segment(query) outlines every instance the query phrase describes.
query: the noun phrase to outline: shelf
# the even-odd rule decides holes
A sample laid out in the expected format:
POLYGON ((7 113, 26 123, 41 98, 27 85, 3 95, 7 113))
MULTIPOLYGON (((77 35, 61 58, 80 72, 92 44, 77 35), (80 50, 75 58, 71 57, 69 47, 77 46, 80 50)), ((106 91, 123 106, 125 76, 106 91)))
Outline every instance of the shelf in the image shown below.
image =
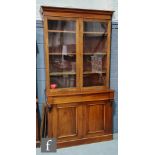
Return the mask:
POLYGON ((69 53, 65 54, 59 53, 49 53, 49 55, 77 55, 74 53, 69 53))
POLYGON ((106 73, 106 71, 98 72, 85 71, 83 74, 101 74, 106 73))
POLYGON ((109 33, 105 32, 82 32, 85 34, 90 34, 103 35, 107 35, 109 33))
POLYGON ((83 55, 107 55, 107 53, 83 53, 83 55))
POLYGON ((55 76, 68 75, 75 75, 76 73, 77 72, 72 72, 68 71, 70 72, 56 72, 50 73, 50 76, 55 76))
MULTIPOLYGON (((67 56, 72 55, 77 55, 74 53, 69 53, 65 54, 59 53, 49 53, 49 55, 69 55, 67 56)), ((107 55, 107 53, 83 53, 83 55, 107 55)))
POLYGON ((76 33, 76 31, 72 31, 62 30, 48 30, 48 32, 61 33, 76 33))

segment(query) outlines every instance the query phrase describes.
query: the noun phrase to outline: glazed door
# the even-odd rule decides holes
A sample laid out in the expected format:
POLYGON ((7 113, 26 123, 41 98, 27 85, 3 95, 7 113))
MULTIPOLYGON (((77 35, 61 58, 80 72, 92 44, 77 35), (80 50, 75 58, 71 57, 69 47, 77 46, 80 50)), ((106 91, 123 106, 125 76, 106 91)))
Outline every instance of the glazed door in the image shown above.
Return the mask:
POLYGON ((108 63, 107 61, 109 56, 108 54, 110 51, 110 46, 108 46, 110 37, 109 36, 108 31, 110 27, 109 28, 108 21, 94 20, 84 20, 83 23, 83 87, 87 88, 98 87, 106 87, 108 84, 108 78, 109 70, 108 63))
POLYGON ((100 88, 102 89, 109 86, 110 47, 110 37, 111 25, 110 21, 106 20, 95 20, 76 18, 47 18, 46 29, 47 32, 45 38, 47 46, 46 53, 46 62, 48 62, 47 67, 46 76, 47 74, 47 87, 51 90, 64 91, 72 90, 89 89, 100 88))
POLYGON ((47 32, 48 38, 47 36, 48 41, 47 42, 48 46, 47 52, 48 50, 47 57, 49 64, 47 64, 48 71, 47 73, 48 78, 49 76, 48 83, 48 88, 54 90, 62 89, 67 88, 77 88, 79 84, 78 83, 78 71, 77 58, 78 60, 77 53, 77 40, 78 28, 77 24, 78 24, 76 19, 61 18, 54 18, 50 19, 47 19, 47 32))

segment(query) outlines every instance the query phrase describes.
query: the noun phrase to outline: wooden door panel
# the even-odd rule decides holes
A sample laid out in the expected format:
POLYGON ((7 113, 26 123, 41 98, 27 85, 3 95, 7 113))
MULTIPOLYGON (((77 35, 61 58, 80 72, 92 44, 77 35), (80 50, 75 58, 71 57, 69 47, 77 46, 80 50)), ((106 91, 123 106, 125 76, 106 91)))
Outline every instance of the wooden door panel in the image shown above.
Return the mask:
POLYGON ((92 133, 103 130, 104 128, 104 108, 102 104, 97 104, 99 105, 93 104, 95 105, 89 105, 87 108, 87 114, 86 112, 87 116, 86 118, 87 120, 87 131, 88 133, 92 133))
POLYGON ((84 130, 84 137, 99 136, 101 136, 105 134, 111 134, 112 132, 112 104, 109 103, 111 102, 105 101, 94 101, 92 102, 85 102, 85 104, 83 108, 84 116, 83 120, 84 130))
POLYGON ((99 135, 103 134, 104 130, 104 106, 103 102, 99 101, 95 101, 85 104, 84 109, 84 111, 83 111, 85 115, 84 119, 83 123, 84 121, 84 137, 95 135, 99 135))
POLYGON ((56 137, 58 141, 70 140, 75 139, 81 136, 82 126, 82 106, 76 103, 71 103, 67 104, 63 104, 55 105, 53 109, 53 128, 53 137, 56 137))
POLYGON ((69 136, 76 136, 77 134, 77 107, 58 107, 58 119, 57 117, 58 125, 58 138, 69 136))

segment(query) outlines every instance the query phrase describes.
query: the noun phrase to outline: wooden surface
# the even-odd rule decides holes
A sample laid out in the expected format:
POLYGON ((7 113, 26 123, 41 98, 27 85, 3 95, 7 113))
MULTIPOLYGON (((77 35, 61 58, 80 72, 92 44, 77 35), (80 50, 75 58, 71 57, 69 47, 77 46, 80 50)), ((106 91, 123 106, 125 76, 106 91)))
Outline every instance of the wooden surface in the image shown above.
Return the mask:
POLYGON ((57 145, 58 148, 60 148, 72 146, 84 144, 95 143, 95 142, 108 141, 113 139, 113 135, 111 134, 106 135, 96 136, 97 137, 93 136, 88 138, 83 138, 67 141, 63 142, 62 140, 62 142, 58 142, 57 145))
POLYGON ((102 10, 88 9, 73 8, 56 7, 48 6, 42 6, 41 9, 42 13, 45 12, 57 12, 57 13, 61 12, 65 12, 76 13, 77 14, 78 13, 82 13, 82 14, 86 13, 90 13, 94 15, 95 14, 108 15, 112 15, 114 11, 106 10, 102 10))
MULTIPOLYGON (((105 136, 110 135, 111 139, 112 137, 112 99, 114 98, 107 98, 105 101, 104 94, 96 95, 96 96, 95 100, 91 99, 89 100, 89 96, 91 98, 91 94, 87 94, 86 98, 88 99, 87 101, 78 100, 79 97, 73 96, 69 100, 66 95, 66 97, 53 97, 53 100, 52 109, 48 114, 49 121, 48 128, 48 136, 51 137, 57 137, 58 142, 58 146, 61 147, 67 146, 76 145, 84 143, 91 142, 96 142, 99 140, 106 140, 105 136), (57 98, 57 100, 54 99, 57 98), (97 137, 99 138, 94 138, 97 137), (77 144, 76 142, 77 139, 77 144)), ((52 103, 52 98, 51 101, 52 103)))
POLYGON ((108 24, 108 34, 107 47, 108 45, 107 50, 107 61, 108 59, 107 64, 107 71, 106 82, 106 86, 109 87, 110 73, 110 55, 111 41, 111 21, 109 21, 108 24))
MULTIPOLYGON (((56 137, 57 139, 58 147, 64 147, 89 143, 112 139, 112 114, 114 94, 114 90, 109 90, 110 68, 110 51, 111 25, 112 11, 93 10, 73 9, 64 8, 48 7, 42 6, 42 13, 44 20, 44 30, 45 52, 46 74, 46 92, 48 104, 50 104, 52 108, 48 113, 48 137, 56 137), (48 19, 52 20, 75 20, 76 22, 76 39, 76 87, 74 88, 50 89, 50 85, 49 60, 48 37, 48 31, 47 23, 48 19), (88 20, 91 21, 104 21, 108 22, 107 37, 107 51, 106 55, 107 57, 107 61, 106 68, 107 66, 106 75, 106 85, 101 86, 83 87, 83 32, 84 34, 83 26, 83 22, 88 20)), ((60 31, 63 33, 67 33, 67 31, 60 31)), ((51 32, 54 30, 48 30, 51 32)), ((58 30, 55 31, 59 32, 58 30)), ((105 52, 102 53, 105 54, 105 52)))
POLYGON ((112 15, 114 11, 102 10, 95 10, 85 9, 69 8, 53 7, 42 6, 40 12, 41 10, 41 12, 43 16, 47 16, 52 17, 50 16, 57 17, 57 16, 64 17, 82 17, 82 18, 84 17, 90 19, 88 18, 99 19, 111 19, 112 15))

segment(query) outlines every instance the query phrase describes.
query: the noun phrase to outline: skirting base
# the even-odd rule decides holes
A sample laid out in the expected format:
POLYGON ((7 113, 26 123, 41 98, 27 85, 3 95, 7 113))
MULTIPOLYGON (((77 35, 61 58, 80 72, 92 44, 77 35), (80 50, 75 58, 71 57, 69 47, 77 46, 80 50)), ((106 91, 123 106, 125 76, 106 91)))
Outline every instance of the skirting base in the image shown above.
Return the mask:
POLYGON ((107 135, 95 137, 92 137, 80 139, 73 140, 60 142, 57 142, 57 148, 60 148, 74 146, 84 144, 86 144, 98 142, 112 140, 113 139, 113 135, 111 134, 107 135))

